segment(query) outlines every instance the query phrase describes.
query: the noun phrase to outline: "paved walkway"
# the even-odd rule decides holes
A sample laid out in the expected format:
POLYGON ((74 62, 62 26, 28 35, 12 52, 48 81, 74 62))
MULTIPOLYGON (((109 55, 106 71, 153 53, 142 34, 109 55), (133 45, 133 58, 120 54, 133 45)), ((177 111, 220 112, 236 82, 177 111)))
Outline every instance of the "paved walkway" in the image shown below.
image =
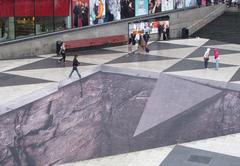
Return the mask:
MULTIPOLYGON (((104 65, 114 67, 120 69, 132 69, 144 71, 151 71, 157 73, 166 73, 191 80, 205 83, 209 81, 211 84, 207 87, 198 84, 198 87, 208 91, 210 94, 206 94, 206 100, 211 95, 219 94, 219 89, 212 84, 231 82, 231 87, 235 88, 240 86, 240 45, 226 43, 198 38, 196 39, 176 40, 156 42, 152 42, 149 46, 151 51, 148 54, 144 53, 127 54, 127 46, 120 46, 88 51, 84 51, 78 52, 81 64, 79 68, 82 75, 86 76, 99 65, 104 65), (212 48, 209 65, 209 69, 203 69, 203 54, 207 48, 212 48), (220 55, 220 68, 218 71, 214 69, 213 56, 213 48, 218 48, 220 55)), ((71 164, 68 165, 88 166, 92 165, 107 166, 170 166, 176 165, 193 166, 205 165, 214 166, 237 166, 240 162, 240 141, 240 134, 229 135, 176 145, 114 156, 71 164)), ((49 54, 27 59, 7 60, 0 61, 0 105, 6 105, 10 102, 55 83, 68 79, 71 68, 73 56, 68 56, 65 64, 58 62, 59 57, 53 54, 49 54)), ((173 116, 176 116, 174 112, 168 111, 169 115, 168 119, 156 119, 152 118, 151 124, 147 115, 144 113, 134 135, 136 136, 146 131, 146 123, 150 125, 150 129, 161 122, 167 120, 173 116)), ((197 100, 195 104, 200 102, 197 96, 193 96, 194 100, 197 100)), ((181 109, 185 110, 191 106, 186 105, 181 109)), ((174 88, 172 88, 170 93, 174 95, 174 88)), ((78 75, 73 75, 73 79, 77 79, 78 75)), ((164 91, 159 83, 159 90, 164 91)), ((182 81, 181 85, 185 85, 186 81, 182 81)), ((170 79, 165 78, 167 82, 170 79)), ((151 103, 150 107, 154 106, 151 103)))
MULTIPOLYGON (((165 72, 176 75, 184 76, 228 82, 240 83, 240 45, 230 44, 215 41, 211 41, 207 39, 188 39, 184 40, 175 40, 160 42, 154 42, 150 44, 150 54, 137 54, 127 55, 127 46, 121 46, 106 48, 98 50, 79 52, 79 60, 81 64, 79 68, 83 76, 87 74, 87 72, 93 69, 98 65, 104 64, 104 65, 122 68, 127 68, 139 70, 144 70, 158 72, 165 72), (203 66, 202 57, 207 47, 214 48, 219 48, 220 58, 220 70, 218 71, 214 70, 212 51, 208 70, 204 69, 203 66)), ((67 79, 71 69, 72 61, 73 57, 68 55, 66 64, 58 63, 57 61, 58 57, 54 54, 47 55, 40 55, 36 57, 27 59, 5 60, 0 61, 0 106, 15 99, 28 94, 59 81, 67 79)), ((73 78, 77 78, 77 75, 73 75, 73 78)))

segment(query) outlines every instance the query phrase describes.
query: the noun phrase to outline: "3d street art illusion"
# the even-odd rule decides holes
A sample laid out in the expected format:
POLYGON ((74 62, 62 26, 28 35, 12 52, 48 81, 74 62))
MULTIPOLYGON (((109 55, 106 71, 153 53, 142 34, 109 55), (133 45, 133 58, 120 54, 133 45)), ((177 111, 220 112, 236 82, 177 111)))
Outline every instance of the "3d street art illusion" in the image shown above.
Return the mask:
MULTIPOLYGON (((5 166, 14 165, 24 166, 25 165, 52 165, 100 157, 159 147, 202 139, 225 135, 240 132, 240 95, 239 88, 232 83, 221 84, 221 82, 211 81, 206 82, 195 79, 165 74, 160 74, 158 79, 139 77, 112 73, 98 72, 87 77, 82 80, 83 92, 83 98, 79 97, 81 93, 80 82, 77 81, 58 90, 58 92, 0 116, 0 164, 5 166)), ((211 159, 204 157, 192 156, 191 160, 205 162, 211 159)))

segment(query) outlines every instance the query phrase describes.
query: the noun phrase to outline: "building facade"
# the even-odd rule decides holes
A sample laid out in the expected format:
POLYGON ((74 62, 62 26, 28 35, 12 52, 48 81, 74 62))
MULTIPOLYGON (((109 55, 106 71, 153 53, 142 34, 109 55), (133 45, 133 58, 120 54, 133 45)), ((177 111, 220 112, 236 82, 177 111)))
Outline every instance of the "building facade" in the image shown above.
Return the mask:
POLYGON ((196 6, 196 0, 0 0, 0 42, 22 38, 47 33, 81 27, 86 26, 90 26, 96 24, 100 24, 112 21, 115 21, 136 16, 150 14, 168 10, 172 10, 187 7, 191 7, 196 6))

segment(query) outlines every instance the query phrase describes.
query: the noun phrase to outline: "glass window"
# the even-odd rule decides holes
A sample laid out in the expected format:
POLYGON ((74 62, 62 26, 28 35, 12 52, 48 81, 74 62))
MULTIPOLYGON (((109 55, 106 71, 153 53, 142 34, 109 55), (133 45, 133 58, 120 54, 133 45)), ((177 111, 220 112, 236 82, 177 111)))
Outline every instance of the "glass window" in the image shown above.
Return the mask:
POLYGON ((34 35, 35 33, 35 25, 34 8, 35 4, 34 0, 18 0, 16 1, 15 2, 15 7, 16 31, 16 38, 18 38, 30 35, 34 35))
POLYGON ((72 0, 72 28, 76 28, 84 26, 88 26, 89 24, 89 0, 72 0))
POLYGON ((63 30, 68 29, 72 28, 71 27, 71 15, 70 4, 70 0, 54 0, 54 23, 55 31, 63 30))
POLYGON ((14 24, 14 16, 13 18, 14 12, 14 5, 13 7, 14 1, 12 0, 0 0, 0 42, 12 39, 16 38, 15 37, 14 29, 15 31, 14 24))
POLYGON ((54 28, 53 23, 53 16, 54 10, 53 12, 54 7, 53 4, 53 0, 36 0, 36 30, 36 34, 46 33, 49 32, 53 32, 54 28))

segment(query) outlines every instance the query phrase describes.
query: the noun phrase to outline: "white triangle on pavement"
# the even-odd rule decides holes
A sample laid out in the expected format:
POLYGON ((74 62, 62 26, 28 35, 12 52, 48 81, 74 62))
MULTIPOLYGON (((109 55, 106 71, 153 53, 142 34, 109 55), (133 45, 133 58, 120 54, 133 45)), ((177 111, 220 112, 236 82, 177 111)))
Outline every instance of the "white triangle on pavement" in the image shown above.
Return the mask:
POLYGON ((171 72, 167 72, 167 74, 182 76, 194 77, 195 78, 207 79, 211 80, 220 81, 228 82, 236 72, 239 68, 240 67, 229 67, 221 68, 220 66, 219 70, 211 69, 207 69, 191 70, 183 71, 171 72))
POLYGON ((148 130, 177 115, 182 113, 192 107, 200 103, 205 100, 210 98, 221 92, 221 90, 202 85, 171 76, 165 74, 161 74, 152 93, 145 107, 144 111, 137 127, 134 134, 134 137, 148 130))

